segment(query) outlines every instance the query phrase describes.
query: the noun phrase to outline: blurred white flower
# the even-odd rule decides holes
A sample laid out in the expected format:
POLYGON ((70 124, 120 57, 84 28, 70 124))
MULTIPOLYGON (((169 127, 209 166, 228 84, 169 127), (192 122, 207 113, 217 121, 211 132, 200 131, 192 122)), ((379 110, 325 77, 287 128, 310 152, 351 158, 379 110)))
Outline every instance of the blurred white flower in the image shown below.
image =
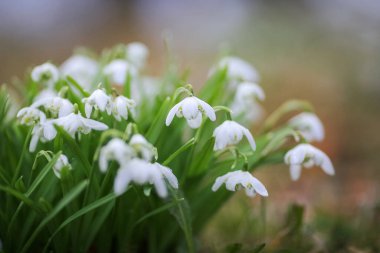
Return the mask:
POLYGON ((111 99, 102 89, 97 89, 88 97, 82 99, 82 101, 85 105, 85 113, 87 118, 90 118, 93 108, 96 108, 94 109, 104 112, 105 110, 109 116, 111 113, 112 108, 111 99))
POLYGON ((67 157, 65 155, 61 154, 53 167, 53 171, 56 176, 60 179, 61 177, 61 172, 64 167, 65 167, 70 170, 72 169, 72 168, 69 162, 67 157))
POLYGON ((76 114, 72 113, 68 115, 57 119, 54 119, 53 122, 54 123, 60 126, 74 138, 75 137, 75 133, 80 133, 87 134, 92 130, 104 131, 104 130, 108 129, 108 126, 98 121, 82 117, 80 113, 76 114))
POLYGON ((263 101, 265 98, 265 94, 262 88, 258 85, 254 83, 250 82, 243 82, 237 86, 236 94, 233 101, 231 105, 231 109, 234 116, 244 116, 244 118, 250 122, 256 122, 261 118, 263 114, 263 110, 257 100, 263 101))
POLYGON ((214 109, 210 105, 205 102, 194 96, 192 96, 184 99, 173 107, 169 112, 166 119, 166 124, 168 127, 171 123, 175 115, 178 117, 184 117, 191 128, 199 128, 202 122, 202 114, 205 114, 211 121, 215 121, 216 117, 214 109))
POLYGON ((153 158, 157 156, 157 152, 155 147, 145 139, 142 135, 138 134, 134 134, 129 142, 129 144, 141 158, 147 161, 152 161, 153 158))
POLYGON ((320 150, 309 144, 300 144, 295 147, 287 152, 284 158, 284 162, 288 165, 290 165, 290 172, 292 180, 298 180, 301 174, 302 166, 306 168, 310 168, 314 166, 320 166, 325 173, 329 175, 334 175, 335 173, 334 168, 329 157, 325 153, 320 150))
POLYGON ((224 175, 217 178, 212 188, 213 192, 217 191, 224 183, 226 185, 226 189, 230 191, 235 191, 244 188, 247 196, 252 197, 256 195, 256 193, 262 196, 267 197, 268 193, 265 187, 259 180, 252 176, 249 172, 239 170, 237 171, 230 172, 224 175))
POLYGON ((121 86, 123 86, 124 85, 128 74, 131 75, 132 79, 137 75, 137 69, 132 65, 126 61, 124 60, 116 59, 118 60, 114 60, 104 67, 103 73, 110 78, 110 81, 114 84, 121 86))
POLYGON ((99 167, 102 172, 106 171, 108 166, 108 162, 112 160, 115 160, 121 165, 125 163, 129 160, 136 156, 136 153, 132 147, 131 147, 121 139, 117 138, 114 138, 111 140, 104 146, 102 148, 99 155, 99 167))
POLYGON ((129 43, 126 47, 126 52, 127 60, 130 62, 139 69, 143 67, 144 67, 146 60, 149 54, 149 51, 147 47, 143 43, 137 42, 132 42, 134 43, 129 43))
POLYGON ((171 169, 158 163, 154 163, 153 166, 155 166, 160 172, 163 178, 165 178, 168 182, 173 188, 178 189, 178 180, 174 174, 173 173, 171 169))
POLYGON ((93 84, 94 81, 99 69, 98 63, 94 60, 89 57, 82 55, 73 55, 64 62, 60 67, 61 73, 65 76, 70 76, 84 88, 87 90, 92 90, 93 84))
POLYGON ((36 108, 30 107, 25 107, 21 109, 20 109, 17 114, 17 118, 19 119, 21 124, 28 125, 28 126, 37 124, 39 122, 43 122, 46 120, 46 116, 43 112, 36 108))
POLYGON ((308 142, 317 141, 322 141, 324 138, 324 128, 322 123, 318 117, 313 113, 305 112, 303 112, 290 119, 288 123, 291 126, 295 129, 300 131, 303 136, 308 142))
POLYGON ((126 98, 126 97, 119 95, 113 100, 112 105, 112 113, 116 120, 121 121, 121 117, 122 118, 126 120, 128 119, 128 111, 133 112, 136 104, 134 100, 126 98))
POLYGON ((54 90, 47 88, 48 89, 44 89, 39 92, 33 100, 33 102, 35 102, 44 98, 53 97, 57 97, 58 95, 54 90))
POLYGON ((230 81, 230 84, 233 86, 243 81, 259 82, 259 75, 257 71, 252 65, 245 61, 237 57, 224 57, 217 63, 216 67, 213 67, 210 71, 209 75, 213 74, 217 68, 218 69, 227 68, 227 77, 230 81))
POLYGON ((59 80, 59 72, 56 66, 52 64, 47 62, 34 68, 31 73, 31 77, 34 82, 41 83, 45 85, 50 88, 54 88, 55 83, 59 80))
MULTIPOLYGON (((144 160, 138 159, 132 159, 121 167, 118 171, 114 184, 114 190, 117 195, 120 195, 124 193, 131 182, 141 185, 148 184, 154 185, 156 191, 159 196, 163 198, 167 196, 167 190, 165 182, 165 174, 167 174, 167 170, 163 175, 159 166, 155 164, 152 164, 144 160)), ((176 185, 172 179, 168 179, 169 184, 171 182, 176 185)), ((174 176, 173 174, 169 177, 174 176)))
POLYGON ((41 106, 42 106, 54 116, 52 117, 61 117, 66 116, 74 111, 74 107, 72 103, 68 100, 60 97, 55 96, 57 97, 48 97, 42 98, 34 102, 31 106, 32 107, 37 108, 41 106))
POLYGON ((214 149, 215 151, 224 149, 225 148, 230 145, 234 145, 239 143, 242 139, 244 134, 247 139, 252 149, 254 150, 256 149, 256 145, 253 137, 249 130, 236 122, 228 120, 226 120, 219 126, 214 130, 213 135, 215 138, 215 142, 214 149))
POLYGON ((29 151, 33 153, 36 149, 38 142, 38 141, 45 142, 53 140, 56 136, 57 132, 53 124, 52 125, 52 120, 47 120, 43 122, 40 122, 33 127, 31 141, 30 140, 29 151))

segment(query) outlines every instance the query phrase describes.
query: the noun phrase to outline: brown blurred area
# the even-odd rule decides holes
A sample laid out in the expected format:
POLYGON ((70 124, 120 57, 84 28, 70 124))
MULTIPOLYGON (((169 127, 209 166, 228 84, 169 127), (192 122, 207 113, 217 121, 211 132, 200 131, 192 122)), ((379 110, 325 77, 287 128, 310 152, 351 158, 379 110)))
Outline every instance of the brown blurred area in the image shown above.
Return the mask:
MULTIPOLYGON (((360 1, 350 0, 242 1, 202 0, 188 1, 162 0, 111 1, 91 0, 86 1, 64 0, 2 0, 0 4, 0 81, 9 84, 14 76, 23 77, 26 68, 42 63, 48 60, 58 64, 69 57, 75 47, 84 46, 99 52, 102 48, 133 41, 141 41, 151 49, 147 72, 158 75, 163 68, 165 56, 163 37, 169 35, 171 48, 182 68, 191 69, 190 82, 198 88, 206 80, 208 69, 223 51, 229 51, 253 63, 262 76, 261 84, 266 92, 267 98, 264 105, 268 114, 287 99, 296 98, 310 100, 326 127, 326 140, 316 145, 329 154, 336 168, 336 177, 328 177, 318 169, 304 170, 300 181, 291 183, 286 166, 278 166, 260 171, 255 175, 266 184, 270 192, 268 207, 274 216, 292 202, 305 204, 309 213, 316 207, 354 215, 364 208, 379 202, 380 156, 380 80, 380 2, 367 0, 360 1)), ((227 207, 221 212, 226 212, 231 207, 227 207)), ((253 205, 259 203, 254 199, 253 205)))

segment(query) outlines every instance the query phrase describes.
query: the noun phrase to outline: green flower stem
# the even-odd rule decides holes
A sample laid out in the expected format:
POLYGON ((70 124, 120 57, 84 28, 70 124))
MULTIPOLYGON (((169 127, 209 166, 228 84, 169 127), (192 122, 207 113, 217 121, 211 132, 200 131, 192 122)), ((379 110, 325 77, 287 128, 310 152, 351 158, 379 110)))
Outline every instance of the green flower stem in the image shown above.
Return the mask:
POLYGON ((32 129, 33 128, 31 128, 28 133, 25 139, 24 145, 23 145, 20 157, 12 179, 12 186, 15 183, 20 173, 21 169, 22 163, 24 159, 25 154, 28 152, 28 147, 27 147, 31 137, 32 129))

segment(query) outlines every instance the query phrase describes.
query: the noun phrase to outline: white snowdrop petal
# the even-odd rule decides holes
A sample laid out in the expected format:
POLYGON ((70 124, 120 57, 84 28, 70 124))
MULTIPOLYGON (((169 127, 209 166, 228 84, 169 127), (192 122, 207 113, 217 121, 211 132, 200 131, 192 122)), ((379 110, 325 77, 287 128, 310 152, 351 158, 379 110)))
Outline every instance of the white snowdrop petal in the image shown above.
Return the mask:
POLYGON ((264 185, 257 179, 253 177, 252 176, 250 180, 252 184, 255 191, 259 194, 266 197, 268 196, 268 192, 264 185))
POLYGON ((95 120, 82 118, 83 122, 84 125, 89 127, 90 128, 101 131, 108 129, 108 126, 105 124, 95 120))
POLYGON ((298 180, 300 178, 301 172, 301 167, 302 166, 294 164, 296 165, 291 165, 290 167, 290 171, 291 179, 294 181, 298 180))
POLYGON ((198 98, 196 98, 197 101, 201 106, 211 121, 215 121, 216 120, 216 116, 215 111, 210 105, 198 98))
POLYGON ((186 118, 186 120, 189 126, 194 129, 199 128, 202 122, 202 114, 200 113, 198 113, 195 118, 186 118))
POLYGON ((29 152, 34 152, 36 149, 38 143, 39 137, 38 135, 32 135, 29 147, 29 152))
POLYGON ((178 110, 182 103, 181 101, 180 103, 176 104, 169 112, 168 114, 165 122, 166 126, 169 126, 171 123, 178 110))
POLYGON ((248 129, 244 128, 243 131, 243 132, 247 139, 253 151, 254 150, 255 152, 256 148, 256 144, 252 135, 248 129))
POLYGON ((116 176, 114 184, 114 191, 116 195, 122 195, 126 190, 131 180, 129 174, 128 168, 121 168, 123 169, 119 169, 116 176))

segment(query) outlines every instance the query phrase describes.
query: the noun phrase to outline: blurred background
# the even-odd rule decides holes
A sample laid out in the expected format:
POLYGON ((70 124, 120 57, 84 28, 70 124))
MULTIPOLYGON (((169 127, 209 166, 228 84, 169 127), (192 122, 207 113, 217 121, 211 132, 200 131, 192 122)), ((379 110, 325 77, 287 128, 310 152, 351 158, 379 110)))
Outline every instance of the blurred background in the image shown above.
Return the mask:
POLYGON ((248 200, 238 194, 214 218, 200 240, 206 251, 222 248, 232 243, 244 242, 252 245, 266 241, 268 249, 276 249, 284 237, 282 228, 286 225, 292 212, 302 211, 304 224, 301 233, 312 238, 314 245, 330 243, 329 249, 346 249, 350 252, 365 252, 372 249, 362 236, 368 236, 367 232, 374 233, 374 240, 379 245, 380 231, 373 228, 380 227, 379 195, 380 191, 380 113, 380 2, 368 0, 281 0, 274 1, 254 0, 202 0, 186 1, 164 0, 151 1, 147 0, 112 1, 90 0, 85 1, 67 0, 1 0, 0 5, 0 83, 11 83, 15 76, 23 78, 27 68, 50 60, 58 65, 69 57, 76 47, 85 46, 97 51, 121 43, 141 41, 151 49, 147 72, 157 75, 163 70, 166 55, 163 38, 169 38, 171 47, 181 68, 190 70, 190 82, 198 88, 206 81, 208 70, 222 52, 227 50, 254 64, 262 76, 261 84, 268 95, 264 105, 268 114, 287 99, 296 98, 310 100, 326 127, 326 141, 318 144, 332 159, 337 172, 335 177, 328 177, 317 169, 304 171, 300 182, 291 182, 287 166, 270 167, 258 172, 256 176, 267 185, 271 196, 262 204, 259 199, 248 200), (262 221, 259 211, 265 206, 267 210, 267 225, 256 225, 262 221))

